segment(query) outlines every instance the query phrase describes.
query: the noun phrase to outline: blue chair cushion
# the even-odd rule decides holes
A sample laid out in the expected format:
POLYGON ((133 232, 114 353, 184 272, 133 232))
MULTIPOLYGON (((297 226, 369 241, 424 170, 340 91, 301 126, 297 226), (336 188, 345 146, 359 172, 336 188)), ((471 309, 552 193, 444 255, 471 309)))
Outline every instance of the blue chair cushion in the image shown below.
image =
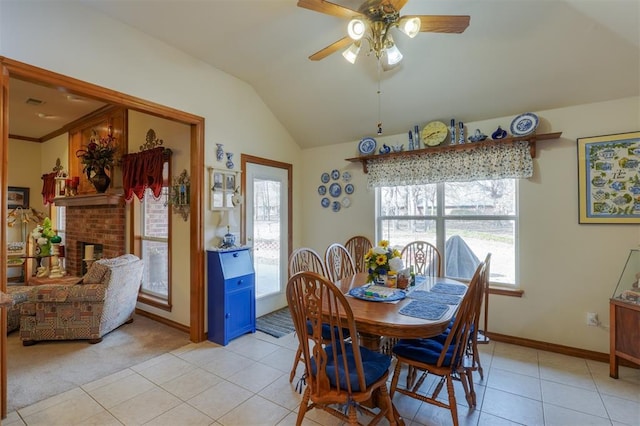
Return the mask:
MULTIPOLYGON (((365 382, 367 388, 381 378, 388 370, 390 366, 391 360, 389 356, 360 347, 361 356, 365 382)), ((327 361, 326 372, 332 387, 337 387, 335 370, 338 369, 338 380, 341 389, 347 389, 346 375, 341 354, 341 347, 337 348, 338 360, 334 359, 332 346, 328 345, 324 348, 327 355, 327 361)), ((357 392, 361 391, 359 384, 353 351, 353 345, 350 343, 345 343, 346 355, 350 381, 352 387, 352 391, 357 392)), ((317 367, 314 359, 312 359, 312 373, 315 377, 317 367)))
MULTIPOLYGON (((427 339, 402 339, 394 346, 393 351, 396 355, 409 359, 428 364, 436 364, 444 347, 443 343, 434 338, 429 338, 427 339)), ((443 365, 447 366, 451 365, 451 360, 453 352, 453 346, 450 346, 445 357, 443 365)))
MULTIPOLYGON (((325 340, 331 340, 332 336, 331 335, 331 328, 328 324, 322 323, 322 338, 325 340)), ((307 324, 307 333, 310 335, 314 334, 311 323, 308 319, 307 324)), ((349 337, 350 333, 348 329, 344 328, 342 330, 344 339, 349 337)), ((340 340, 337 327, 334 327, 335 339, 340 340)))

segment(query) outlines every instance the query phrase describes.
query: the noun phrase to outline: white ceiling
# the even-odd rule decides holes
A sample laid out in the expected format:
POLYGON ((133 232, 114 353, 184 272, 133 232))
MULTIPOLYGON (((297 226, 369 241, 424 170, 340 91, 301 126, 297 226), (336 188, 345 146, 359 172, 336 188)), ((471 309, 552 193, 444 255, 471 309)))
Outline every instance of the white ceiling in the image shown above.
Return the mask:
MULTIPOLYGON (((357 140, 365 136, 374 136, 380 114, 385 134, 401 133, 432 120, 472 121, 619 98, 640 95, 640 2, 636 0, 410 0, 400 14, 471 15, 470 25, 463 34, 420 33, 414 40, 399 34, 394 37, 405 58, 400 67, 381 75, 380 109, 378 101, 378 77, 375 58, 361 54, 355 65, 348 64, 338 52, 319 62, 309 61, 308 56, 346 35, 346 20, 296 7, 296 0, 81 0, 84 4, 140 30, 249 83, 303 148, 357 140)), ((357 9, 359 0, 336 0, 335 2, 357 9)))

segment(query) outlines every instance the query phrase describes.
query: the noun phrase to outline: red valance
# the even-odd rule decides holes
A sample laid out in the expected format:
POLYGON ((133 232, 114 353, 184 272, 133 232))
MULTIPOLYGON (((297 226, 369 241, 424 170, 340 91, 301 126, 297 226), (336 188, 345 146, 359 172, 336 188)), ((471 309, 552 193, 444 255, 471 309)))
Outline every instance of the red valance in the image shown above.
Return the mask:
POLYGON ((154 198, 159 198, 161 194, 163 183, 163 165, 165 160, 163 147, 159 147, 136 153, 127 154, 122 157, 123 184, 125 200, 130 201, 135 194, 138 199, 142 200, 146 188, 151 188, 154 198))
POLYGON ((56 183, 55 178, 57 174, 55 171, 50 173, 42 175, 43 184, 42 193, 43 198, 43 202, 45 206, 52 203, 55 197, 55 192, 56 183))

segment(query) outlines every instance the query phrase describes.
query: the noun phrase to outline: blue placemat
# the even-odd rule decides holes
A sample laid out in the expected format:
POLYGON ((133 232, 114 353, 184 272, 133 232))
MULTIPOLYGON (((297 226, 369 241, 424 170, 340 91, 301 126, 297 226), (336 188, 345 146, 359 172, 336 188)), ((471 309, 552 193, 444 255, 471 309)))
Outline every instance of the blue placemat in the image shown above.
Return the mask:
POLYGON ((463 295, 466 291, 466 286, 463 284, 438 283, 431 288, 431 292, 450 294, 457 295, 463 295))
POLYGON ((399 310, 399 313, 403 315, 415 317, 427 320, 437 320, 441 318, 449 308, 448 305, 418 300, 414 300, 399 310))
POLYGON ((461 296, 442 293, 435 293, 422 290, 416 290, 412 292, 406 297, 418 300, 428 301, 432 302, 441 303, 449 305, 455 305, 460 304, 461 296))

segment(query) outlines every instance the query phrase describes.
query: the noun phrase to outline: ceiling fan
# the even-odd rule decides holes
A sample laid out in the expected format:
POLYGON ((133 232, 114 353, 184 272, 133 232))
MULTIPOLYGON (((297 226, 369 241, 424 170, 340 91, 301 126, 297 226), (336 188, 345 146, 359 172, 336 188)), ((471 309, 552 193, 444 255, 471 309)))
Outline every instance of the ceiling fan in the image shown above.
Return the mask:
POLYGON ((343 55, 349 62, 354 63, 362 46, 363 39, 368 41, 369 53, 373 52, 386 70, 399 63, 402 59, 402 55, 393 40, 390 30, 395 27, 413 39, 419 32, 454 33, 462 33, 469 26, 470 16, 462 15, 414 15, 400 16, 400 10, 409 0, 367 0, 359 7, 357 11, 338 4, 323 0, 299 0, 297 6, 337 17, 350 19, 347 29, 348 35, 313 54, 308 58, 315 61, 323 59, 333 53, 348 46, 343 55))

